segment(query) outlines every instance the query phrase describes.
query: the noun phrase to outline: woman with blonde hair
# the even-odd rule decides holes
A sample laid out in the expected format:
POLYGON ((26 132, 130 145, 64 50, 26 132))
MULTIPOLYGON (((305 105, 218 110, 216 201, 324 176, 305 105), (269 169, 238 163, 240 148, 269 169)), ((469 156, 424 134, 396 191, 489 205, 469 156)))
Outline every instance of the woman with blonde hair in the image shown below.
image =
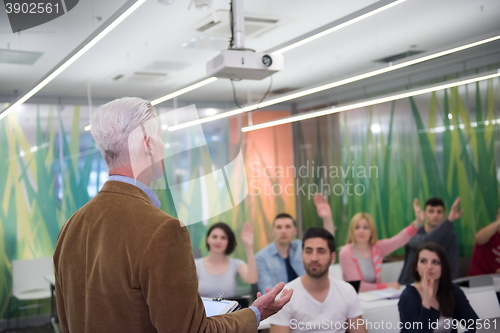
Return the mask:
POLYGON ((373 218, 370 214, 361 212, 354 215, 350 222, 347 243, 340 251, 339 258, 344 280, 349 281, 361 281, 359 291, 361 292, 378 289, 391 288, 399 289, 401 285, 397 282, 382 283, 381 279, 382 263, 383 257, 389 254, 408 243, 412 237, 416 234, 422 223, 422 219, 417 218, 412 224, 404 229, 395 236, 388 239, 378 240, 376 226, 373 218))

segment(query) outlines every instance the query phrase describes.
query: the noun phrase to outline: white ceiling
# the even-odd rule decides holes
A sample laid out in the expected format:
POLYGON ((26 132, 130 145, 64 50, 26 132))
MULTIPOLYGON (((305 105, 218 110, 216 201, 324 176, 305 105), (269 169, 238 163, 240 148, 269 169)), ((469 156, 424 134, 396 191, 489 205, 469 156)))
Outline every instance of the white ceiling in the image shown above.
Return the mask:
MULTIPOLYGON (((210 37, 192 30, 192 25, 211 13, 188 8, 189 0, 175 0, 169 5, 160 4, 157 0, 149 0, 69 68, 37 94, 37 96, 86 96, 89 81, 93 97, 111 98, 125 96, 139 96, 151 100, 206 77, 205 63, 218 54, 218 50, 182 47, 193 39, 210 37), (166 79, 160 82, 140 82, 128 80, 128 76, 135 72, 152 71, 146 67, 157 61, 183 62, 191 64, 181 71, 169 72, 166 79), (111 79, 119 74, 126 75, 120 82, 111 79)), ((429 51, 500 29, 500 0, 409 0, 404 3, 305 45, 285 53, 285 70, 273 76, 273 90, 285 88, 302 88, 379 66, 374 60, 413 49, 429 51)), ((74 9, 56 20, 17 34, 11 32, 5 12, 0 10, 0 49, 7 49, 42 52, 43 56, 33 65, 0 64, 0 95, 12 97, 13 91, 26 92, 125 2, 124 0, 81 0, 74 9), (97 16, 103 19, 98 23, 97 16)), ((264 51, 333 21, 376 2, 372 0, 244 0, 245 11, 291 18, 291 22, 246 43, 246 47, 264 51)), ((232 101, 232 90, 229 81, 222 79, 178 98, 181 99, 209 101, 232 101)), ((244 103, 249 98, 259 100, 269 86, 269 79, 261 80, 236 82, 238 97, 244 103)), ((213 10, 229 9, 229 3, 224 0, 213 0, 213 10)), ((224 41, 218 38, 213 44, 224 47, 224 41)))
MULTIPOLYGON (((30 88, 55 66, 68 54, 74 49, 108 17, 114 13, 126 0, 86 1, 80 0, 76 7, 67 14, 45 24, 17 33, 12 33, 7 15, 1 3, 0 8, 0 49, 6 49, 23 51, 42 52, 42 57, 32 66, 12 64, 0 64, 0 92, 18 90, 23 93, 30 88), (103 19, 99 22, 93 17, 102 17, 103 19)), ((73 67, 79 67, 81 63, 75 63, 73 67)))

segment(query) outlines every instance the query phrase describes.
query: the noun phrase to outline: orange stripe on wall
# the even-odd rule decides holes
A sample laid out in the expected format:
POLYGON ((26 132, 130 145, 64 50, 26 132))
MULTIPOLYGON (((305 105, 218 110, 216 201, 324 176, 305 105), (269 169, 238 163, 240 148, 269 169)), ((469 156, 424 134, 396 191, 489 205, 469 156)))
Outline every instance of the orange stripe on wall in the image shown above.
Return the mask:
MULTIPOLYGON (((272 223, 275 216, 279 213, 287 212, 295 218, 296 212, 296 205, 294 177, 294 167, 292 125, 288 124, 245 133, 241 133, 240 121, 236 118, 230 120, 230 142, 237 142, 242 135, 242 148, 244 155, 248 184, 249 196, 246 200, 249 204, 250 220, 254 223, 255 239, 255 249, 259 250, 273 241, 272 230, 272 223)), ((258 111, 252 113, 252 119, 254 123, 264 122, 291 115, 289 111, 258 111)), ((242 119, 245 124, 249 118, 243 114, 242 119)))

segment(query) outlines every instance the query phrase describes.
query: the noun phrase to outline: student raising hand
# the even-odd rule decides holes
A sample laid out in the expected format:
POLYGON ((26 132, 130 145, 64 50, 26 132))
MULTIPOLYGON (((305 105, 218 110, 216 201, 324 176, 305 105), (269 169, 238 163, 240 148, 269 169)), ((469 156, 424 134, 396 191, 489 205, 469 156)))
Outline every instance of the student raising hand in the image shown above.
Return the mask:
POLYGON ((248 222, 245 222, 243 228, 243 229, 240 234, 241 239, 245 246, 246 247, 253 247, 254 241, 253 225, 248 222))
POLYGON ((324 195, 320 193, 316 193, 314 197, 314 202, 318 216, 323 219, 323 227, 327 230, 333 235, 335 235, 334 228, 334 224, 332 216, 332 213, 330 205, 327 200, 327 199, 324 195))
POLYGON ((460 210, 460 204, 461 200, 458 196, 451 207, 450 212, 448 216, 448 220, 451 222, 460 218, 464 211, 463 210, 460 210))

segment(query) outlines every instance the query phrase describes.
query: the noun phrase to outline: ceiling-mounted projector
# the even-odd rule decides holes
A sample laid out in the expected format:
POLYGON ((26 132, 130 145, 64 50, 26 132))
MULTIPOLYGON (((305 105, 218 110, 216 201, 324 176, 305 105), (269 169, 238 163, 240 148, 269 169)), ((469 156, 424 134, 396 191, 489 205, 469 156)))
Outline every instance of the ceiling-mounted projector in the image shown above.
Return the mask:
POLYGON ((283 69, 284 65, 283 55, 270 53, 260 53, 244 48, 245 31, 243 5, 243 0, 231 0, 231 8, 230 13, 232 21, 231 34, 231 39, 229 49, 223 51, 216 57, 207 63, 207 76, 212 77, 234 79, 261 80, 283 69))
POLYGON ((270 54, 239 50, 233 50, 224 50, 216 57, 207 63, 207 75, 220 78, 237 79, 261 80, 283 69, 284 67, 284 59, 282 54, 270 54))

